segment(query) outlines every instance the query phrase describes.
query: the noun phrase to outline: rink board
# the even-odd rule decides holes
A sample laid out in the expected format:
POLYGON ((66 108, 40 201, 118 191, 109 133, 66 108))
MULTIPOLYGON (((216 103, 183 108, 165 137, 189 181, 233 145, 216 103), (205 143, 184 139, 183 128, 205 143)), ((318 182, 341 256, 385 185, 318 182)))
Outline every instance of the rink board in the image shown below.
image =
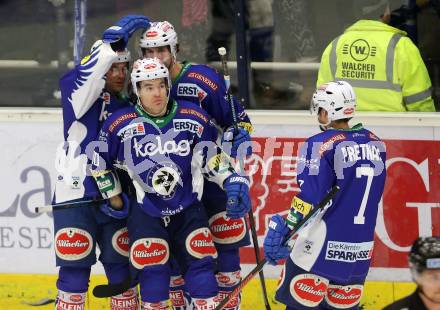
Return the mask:
MULTIPOLYGON (((363 114, 357 118, 386 142, 388 151, 387 169, 388 177, 384 195, 379 212, 372 269, 368 279, 372 281, 410 281, 406 257, 412 241, 419 235, 440 235, 440 148, 440 116, 434 113, 407 114, 363 114)), ((33 213, 34 207, 50 203, 55 174, 54 157, 62 137, 61 113, 58 109, 35 110, 3 109, 0 113, 0 148, 2 152, 2 171, 0 181, 0 273, 24 274, 28 273, 55 274, 53 243, 52 214, 37 215, 33 213)), ((254 111, 250 114, 255 126, 255 154, 247 163, 252 181, 251 193, 260 244, 267 229, 268 218, 273 214, 287 212, 291 198, 298 190, 295 180, 295 166, 297 145, 308 136, 318 132, 315 120, 305 112, 275 111, 254 111)), ((242 261, 247 264, 254 263, 253 249, 249 247, 242 250, 242 261)), ((267 277, 278 278, 279 267, 265 269, 267 277)), ((103 272, 98 266, 94 272, 103 272)), ((251 265, 244 265, 246 271, 251 265)))

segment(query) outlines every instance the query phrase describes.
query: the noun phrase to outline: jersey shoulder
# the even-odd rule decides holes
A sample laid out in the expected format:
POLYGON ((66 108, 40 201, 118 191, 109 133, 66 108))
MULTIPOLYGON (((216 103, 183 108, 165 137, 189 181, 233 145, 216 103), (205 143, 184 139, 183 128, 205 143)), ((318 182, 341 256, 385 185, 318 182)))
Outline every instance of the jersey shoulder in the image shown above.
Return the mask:
POLYGON ((219 90, 222 87, 224 87, 224 80, 222 76, 217 72, 217 70, 207 65, 197 64, 190 64, 184 75, 185 82, 193 82, 206 91, 210 92, 219 90))
POLYGON ((319 155, 322 156, 325 152, 333 150, 335 145, 343 141, 347 141, 349 138, 347 132, 338 130, 327 130, 317 134, 310 137, 305 141, 308 147, 314 152, 318 148, 319 155))
POLYGON ((107 131, 111 133, 116 131, 120 128, 124 126, 125 124, 138 117, 138 115, 136 112, 134 107, 130 106, 128 107, 122 108, 112 113, 103 124, 103 130, 107 131))
POLYGON ((210 118, 208 114, 198 105, 192 102, 191 102, 184 100, 177 100, 178 107, 177 111, 176 118, 178 117, 201 121, 205 124, 209 122, 210 118))

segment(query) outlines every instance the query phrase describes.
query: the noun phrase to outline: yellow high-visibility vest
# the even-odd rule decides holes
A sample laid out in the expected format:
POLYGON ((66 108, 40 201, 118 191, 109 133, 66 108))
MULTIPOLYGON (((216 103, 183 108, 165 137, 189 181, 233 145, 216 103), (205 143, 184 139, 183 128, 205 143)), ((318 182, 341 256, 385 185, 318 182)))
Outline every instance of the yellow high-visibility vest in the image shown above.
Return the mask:
POLYGON ((434 103, 431 96, 432 88, 430 79, 425 65, 418 49, 408 37, 405 32, 378 21, 368 20, 360 20, 351 26, 340 36, 335 39, 328 45, 323 54, 318 75, 317 86, 332 80, 343 80, 349 82, 355 90, 357 98, 357 111, 422 111, 426 112, 435 111, 434 103))

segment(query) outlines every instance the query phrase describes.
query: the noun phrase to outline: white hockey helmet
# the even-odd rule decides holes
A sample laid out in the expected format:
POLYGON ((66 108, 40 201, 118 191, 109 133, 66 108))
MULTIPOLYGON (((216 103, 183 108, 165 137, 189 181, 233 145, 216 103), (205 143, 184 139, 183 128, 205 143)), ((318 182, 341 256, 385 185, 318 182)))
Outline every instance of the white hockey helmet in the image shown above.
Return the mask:
POLYGON ((164 64, 157 58, 145 58, 143 59, 139 59, 134 62, 133 67, 131 74, 131 81, 133 89, 135 95, 139 97, 137 86, 137 83, 142 81, 162 78, 166 78, 166 84, 168 88, 168 98, 170 93, 171 87, 171 83, 168 70, 164 64))
POLYGON ((332 81, 319 86, 312 96, 310 111, 312 115, 318 115, 320 107, 328 112, 328 116, 329 122, 342 119, 352 118, 355 114, 356 100, 355 92, 350 84, 344 81, 332 81))
POLYGON ((170 46, 170 50, 173 57, 176 58, 177 54, 177 50, 178 40, 177 34, 172 24, 167 21, 161 22, 153 22, 150 27, 143 33, 139 41, 139 46, 142 48, 148 48, 166 46, 170 46))
MULTIPOLYGON (((126 48, 122 51, 118 51, 116 52, 118 56, 114 63, 118 63, 129 62, 131 61, 131 55, 130 51, 126 48)), ((93 53, 93 51, 103 44, 103 41, 101 40, 97 40, 92 46, 90 52, 91 53, 93 53)))

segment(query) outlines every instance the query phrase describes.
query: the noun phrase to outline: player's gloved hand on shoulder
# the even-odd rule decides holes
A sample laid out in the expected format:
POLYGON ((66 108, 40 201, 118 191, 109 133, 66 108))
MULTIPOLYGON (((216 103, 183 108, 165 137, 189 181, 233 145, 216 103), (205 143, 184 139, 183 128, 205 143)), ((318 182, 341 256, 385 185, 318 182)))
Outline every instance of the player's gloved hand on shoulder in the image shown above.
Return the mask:
POLYGON ((234 173, 225 180, 223 184, 224 189, 226 192, 227 197, 226 212, 226 216, 230 218, 235 219, 245 216, 249 211, 251 207, 251 203, 249 195, 249 181, 247 177, 238 175, 237 173, 234 173))
POLYGON ((131 35, 138 29, 146 29, 150 27, 150 22, 148 18, 142 15, 128 15, 123 17, 114 25, 105 30, 102 36, 103 41, 106 43, 114 43, 122 40, 123 44, 122 48, 125 48, 131 35))
POLYGON ((276 265, 278 260, 285 259, 290 255, 290 251, 287 246, 282 245, 285 238, 288 234, 290 230, 287 226, 285 221, 283 217, 279 215, 273 215, 269 223, 269 229, 267 234, 264 240, 264 244, 263 246, 266 260, 272 265, 276 265))
POLYGON ((222 139, 222 144, 225 145, 225 143, 231 143, 231 150, 229 155, 234 158, 244 158, 250 156, 252 152, 251 138, 249 132, 245 129, 239 126, 236 131, 234 127, 229 127, 224 133, 222 139))
POLYGON ((127 218, 129 213, 130 207, 130 202, 129 198, 126 194, 122 193, 117 196, 111 198, 106 200, 103 204, 100 205, 100 210, 105 214, 111 217, 118 219, 122 219, 127 218), (122 208, 119 209, 119 202, 117 207, 114 205, 117 200, 117 198, 115 198, 119 196, 122 201, 122 208), (115 208, 118 207, 118 209, 115 208))

